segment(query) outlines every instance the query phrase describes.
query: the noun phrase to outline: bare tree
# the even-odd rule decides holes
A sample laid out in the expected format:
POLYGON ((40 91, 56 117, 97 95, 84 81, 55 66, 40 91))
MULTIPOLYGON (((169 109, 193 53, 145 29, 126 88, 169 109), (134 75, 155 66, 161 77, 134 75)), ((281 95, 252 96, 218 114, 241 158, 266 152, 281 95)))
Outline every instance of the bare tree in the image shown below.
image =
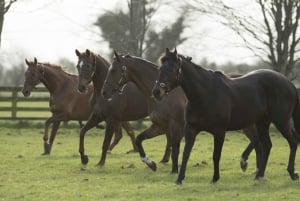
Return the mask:
POLYGON ((3 0, 0 0, 0 47, 1 45, 1 38, 2 32, 4 21, 4 16, 8 11, 13 3, 14 3, 18 0, 11 0, 7 1, 3 0))
POLYGON ((274 70, 280 72, 293 80, 297 77, 299 73, 298 64, 300 60, 299 49, 300 36, 299 31, 300 7, 300 0, 253 0, 259 8, 261 16, 255 16, 247 15, 243 12, 227 5, 221 0, 213 0, 209 1, 199 0, 190 0, 186 1, 187 7, 193 11, 204 13, 214 17, 220 22, 231 29, 242 38, 247 48, 248 48, 263 61, 271 65, 274 70))

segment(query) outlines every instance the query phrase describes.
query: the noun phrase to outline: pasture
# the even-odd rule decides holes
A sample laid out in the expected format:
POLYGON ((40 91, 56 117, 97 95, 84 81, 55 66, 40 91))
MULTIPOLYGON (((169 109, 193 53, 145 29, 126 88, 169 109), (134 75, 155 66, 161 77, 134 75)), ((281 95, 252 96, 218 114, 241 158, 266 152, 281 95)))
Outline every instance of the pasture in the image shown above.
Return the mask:
MULTIPOLYGON (((198 200, 212 201, 219 200, 225 201, 240 200, 273 200, 299 200, 300 192, 300 181, 291 181, 286 169, 288 157, 288 143, 280 137, 275 129, 271 128, 271 137, 273 144, 265 178, 261 181, 254 181, 255 161, 255 156, 253 152, 249 159, 249 166, 247 172, 242 172, 239 166, 240 154, 248 143, 246 137, 238 132, 227 133, 220 164, 221 176, 220 181, 213 185, 210 182, 213 171, 212 157, 213 139, 209 134, 203 133, 198 135, 187 167, 186 178, 181 186, 174 185, 177 175, 170 174, 171 164, 158 164, 157 172, 153 172, 141 162, 137 153, 125 153, 132 148, 129 137, 124 133, 121 141, 108 156, 104 167, 94 166, 99 160, 99 156, 105 130, 93 129, 86 134, 86 152, 91 159, 86 166, 81 165, 78 150, 78 137, 79 129, 75 126, 60 129, 50 156, 40 156, 43 151, 42 138, 43 128, 31 125, 19 128, 2 123, 0 130, 0 201, 25 200, 31 201, 54 200, 122 200, 126 201, 143 200, 173 200, 193 201, 198 200)), ((149 157, 157 162, 161 159, 166 141, 165 136, 161 136, 144 141, 144 146, 148 153, 149 157)), ((296 170, 300 171, 298 155, 296 159, 296 170)), ((182 142, 179 163, 181 163, 183 144, 182 142)))

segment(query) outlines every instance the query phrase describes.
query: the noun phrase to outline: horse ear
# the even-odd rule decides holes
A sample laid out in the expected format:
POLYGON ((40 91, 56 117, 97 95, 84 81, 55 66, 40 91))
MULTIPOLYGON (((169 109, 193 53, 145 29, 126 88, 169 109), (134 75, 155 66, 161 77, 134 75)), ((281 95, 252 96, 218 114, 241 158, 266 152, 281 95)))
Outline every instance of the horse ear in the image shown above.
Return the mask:
POLYGON ((176 55, 177 58, 177 50, 175 46, 174 55, 176 55))
POLYGON ((117 52, 115 51, 117 50, 114 50, 114 54, 117 61, 120 61, 120 58, 117 52))
POLYGON ((38 58, 34 57, 34 64, 37 65, 38 61, 37 63, 37 59, 38 58))
POLYGON ((30 63, 29 62, 25 57, 25 63, 29 66, 30 63))
POLYGON ((78 57, 80 56, 80 53, 76 48, 75 52, 78 57))
POLYGON ((166 48, 166 55, 170 53, 170 52, 169 48, 166 48))
POLYGON ((86 54, 89 58, 91 54, 89 49, 86 49, 86 54))

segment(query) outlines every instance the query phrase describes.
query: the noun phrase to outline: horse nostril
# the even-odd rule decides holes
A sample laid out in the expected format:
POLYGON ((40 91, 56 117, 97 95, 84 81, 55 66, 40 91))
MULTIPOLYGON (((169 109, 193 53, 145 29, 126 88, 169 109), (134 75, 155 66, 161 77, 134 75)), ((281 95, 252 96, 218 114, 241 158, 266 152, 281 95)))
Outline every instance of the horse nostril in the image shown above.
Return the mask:
POLYGON ((159 82, 159 86, 162 88, 165 88, 166 84, 162 82, 160 84, 159 82))
POLYGON ((86 87, 84 85, 80 85, 78 88, 78 90, 82 93, 86 91, 86 87))

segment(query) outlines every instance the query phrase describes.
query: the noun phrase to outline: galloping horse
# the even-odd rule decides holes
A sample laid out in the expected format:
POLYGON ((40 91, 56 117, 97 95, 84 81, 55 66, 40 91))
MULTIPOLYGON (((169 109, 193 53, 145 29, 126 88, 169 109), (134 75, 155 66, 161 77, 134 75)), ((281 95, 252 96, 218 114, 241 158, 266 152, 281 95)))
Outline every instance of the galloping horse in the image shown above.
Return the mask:
POLYGON ((92 81, 94 86, 93 95, 94 105, 93 110, 85 126, 80 129, 80 137, 79 152, 81 156, 81 160, 82 164, 88 164, 88 156, 85 155, 84 142, 85 133, 90 129, 97 125, 101 121, 105 120, 106 124, 105 136, 102 147, 102 154, 99 162, 97 164, 101 166, 105 164, 105 161, 110 142, 112 138, 113 131, 118 128, 121 122, 126 121, 137 120, 147 116, 147 104, 145 103, 147 100, 137 89, 132 83, 125 88, 123 94, 117 94, 110 100, 104 99, 101 94, 101 90, 110 64, 103 58, 99 55, 95 54, 89 50, 81 53, 77 50, 75 52, 78 58, 77 70, 79 74, 78 89, 81 93, 87 93, 89 84, 92 81))
MULTIPOLYGON (((153 99, 152 92, 153 86, 159 71, 158 66, 146 60, 128 55, 124 56, 121 56, 114 50, 115 57, 109 69, 102 91, 103 96, 108 99, 112 97, 116 93, 117 93, 130 81, 136 84, 139 89, 148 99, 148 107, 151 108, 149 115, 152 121, 152 125, 147 129, 137 136, 136 141, 142 161, 146 163, 152 170, 156 170, 156 164, 146 156, 141 141, 166 133, 172 147, 172 159, 173 163, 172 170, 173 173, 178 172, 178 163, 179 145, 183 136, 184 116, 184 111, 187 99, 184 93, 180 87, 175 88, 169 95, 164 97, 162 101, 158 102, 153 99)), ((249 148, 246 149, 242 156, 241 166, 244 171, 247 167, 247 159, 249 154, 253 148, 253 144, 250 143, 249 148)), ((253 139, 256 134, 255 127, 250 127, 244 130, 244 131, 249 139, 253 139)), ((237 74, 233 74, 229 76, 242 76, 237 74)))
POLYGON ((158 100, 178 86, 182 87, 188 99, 185 116, 185 125, 184 129, 185 141, 182 163, 176 184, 181 184, 184 178, 187 164, 191 150, 194 144, 196 135, 201 131, 207 131, 214 136, 214 150, 213 154, 214 168, 213 183, 218 181, 220 177, 219 170, 219 162, 224 141, 225 132, 231 130, 237 130, 255 123, 257 131, 257 137, 261 155, 258 170, 255 177, 257 179, 264 177, 265 170, 270 151, 272 145, 269 134, 269 127, 272 122, 288 142, 290 149, 290 155, 287 169, 292 180, 298 180, 299 176, 294 170, 295 157, 298 143, 300 138, 300 106, 298 94, 294 85, 285 77, 279 73, 269 70, 259 70, 251 72, 239 78, 231 79, 220 72, 207 70, 191 62, 191 60, 177 54, 176 48, 173 53, 167 48, 164 56, 160 59, 161 63, 158 79, 153 89, 153 94, 158 100), (291 118, 294 123, 294 129, 291 124, 291 118))
MULTIPOLYGON (((102 91, 104 98, 108 99, 123 89, 129 82, 133 82, 146 97, 149 110, 149 115, 152 122, 150 127, 137 136, 136 142, 142 161, 146 163, 153 171, 156 171, 156 163, 148 158, 146 155, 142 145, 142 141, 159 135, 166 134, 168 140, 166 141, 170 142, 172 154, 171 153, 172 163, 172 173, 178 173, 178 159, 180 143, 183 136, 184 114, 184 110, 186 103, 186 98, 180 86, 170 93, 168 97, 164 98, 161 102, 156 102, 151 95, 153 84, 158 73, 158 69, 156 65, 143 59, 129 56, 122 57, 118 55, 116 51, 114 51, 115 57, 109 69, 102 91)), ((166 147, 166 149, 170 149, 170 147, 166 147)))
MULTIPOLYGON (((79 93, 76 88, 78 81, 78 76, 72 75, 67 73, 59 66, 47 63, 39 63, 35 57, 33 61, 28 61, 26 58, 25 61, 28 67, 25 73, 25 80, 22 92, 25 97, 30 96, 31 91, 38 83, 43 83, 50 93, 50 97, 49 104, 52 117, 48 118, 45 123, 45 129, 43 138, 44 142, 44 155, 50 154, 55 137, 61 121, 75 120, 82 121, 87 120, 91 112, 90 100, 93 90, 93 85, 88 85, 88 93, 84 94, 79 93), (52 123, 52 128, 49 142, 48 140, 48 129, 52 123)), ((128 122, 124 122, 122 125, 130 137, 134 145, 135 138, 133 129, 128 122)), ((114 142, 110 145, 110 151, 118 143, 122 136, 121 128, 115 132, 114 142)))

